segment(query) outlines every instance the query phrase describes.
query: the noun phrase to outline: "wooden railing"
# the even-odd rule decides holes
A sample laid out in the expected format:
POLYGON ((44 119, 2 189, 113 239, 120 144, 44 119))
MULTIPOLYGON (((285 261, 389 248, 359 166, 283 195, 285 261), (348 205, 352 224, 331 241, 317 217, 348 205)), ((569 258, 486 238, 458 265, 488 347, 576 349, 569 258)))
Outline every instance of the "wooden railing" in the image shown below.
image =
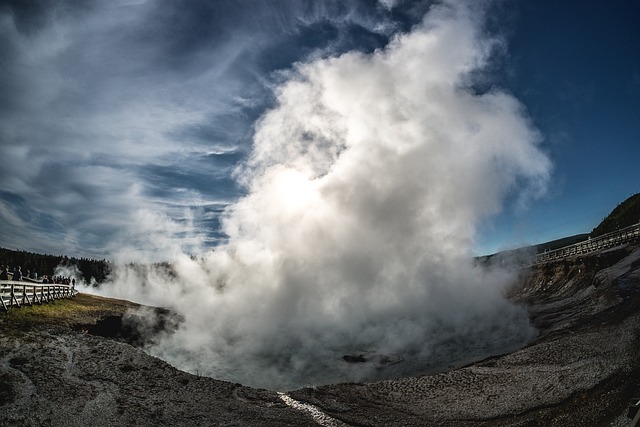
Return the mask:
POLYGON ((561 248, 537 254, 533 257, 532 264, 537 264, 560 259, 575 255, 583 254, 616 246, 640 240, 640 223, 593 238, 589 238, 588 240, 561 248))
POLYGON ((75 296, 78 292, 72 285, 56 284, 46 284, 23 281, 6 281, 0 281, 0 307, 6 311, 11 307, 19 307, 26 305, 43 304, 56 299, 71 298, 75 296))

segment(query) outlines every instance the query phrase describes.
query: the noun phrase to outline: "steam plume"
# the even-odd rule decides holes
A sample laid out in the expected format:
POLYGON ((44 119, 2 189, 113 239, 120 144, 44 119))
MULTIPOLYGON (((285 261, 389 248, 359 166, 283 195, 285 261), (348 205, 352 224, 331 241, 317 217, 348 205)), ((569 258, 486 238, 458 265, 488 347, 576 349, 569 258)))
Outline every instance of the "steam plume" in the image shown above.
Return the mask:
POLYGON ((116 276, 110 292, 156 305, 171 305, 186 316, 183 328, 151 351, 183 368, 212 376, 272 388, 289 388, 305 384, 360 378, 366 368, 356 371, 340 361, 340 355, 359 350, 401 355, 419 369, 524 343, 533 334, 525 311, 506 302, 501 293, 511 277, 506 271, 483 271, 472 265, 471 250, 478 223, 499 212, 507 196, 517 191, 522 200, 541 194, 548 178, 551 163, 538 147, 539 137, 516 98, 496 89, 481 93, 473 90, 473 76, 487 68, 497 41, 482 34, 482 11, 455 1, 432 7, 422 23, 410 33, 396 37, 386 48, 367 55, 355 52, 298 65, 276 91, 277 105, 257 121, 252 157, 236 174, 249 193, 227 210, 223 223, 229 242, 197 262, 183 255, 176 260, 174 276, 155 270, 122 269, 116 276))

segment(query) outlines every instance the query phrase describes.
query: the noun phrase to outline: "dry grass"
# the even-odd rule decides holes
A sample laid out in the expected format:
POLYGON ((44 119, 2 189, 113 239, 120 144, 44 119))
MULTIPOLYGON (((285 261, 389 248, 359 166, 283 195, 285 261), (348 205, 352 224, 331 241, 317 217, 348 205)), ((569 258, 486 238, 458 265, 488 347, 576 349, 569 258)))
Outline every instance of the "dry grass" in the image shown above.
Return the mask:
POLYGON ((107 298, 81 293, 72 298, 56 300, 41 305, 13 307, 6 313, 0 312, 0 335, 20 335, 27 332, 35 327, 46 326, 70 327, 80 324, 94 324, 97 320, 109 315, 120 315, 131 309, 139 307, 139 305, 128 301, 107 298))

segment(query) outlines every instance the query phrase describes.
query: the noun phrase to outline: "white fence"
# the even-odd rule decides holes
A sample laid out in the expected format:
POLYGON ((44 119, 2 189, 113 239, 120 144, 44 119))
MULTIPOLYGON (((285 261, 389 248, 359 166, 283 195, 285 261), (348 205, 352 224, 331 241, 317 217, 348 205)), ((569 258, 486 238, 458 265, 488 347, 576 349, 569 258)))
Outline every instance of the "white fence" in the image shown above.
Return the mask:
POLYGON ((640 240, 640 223, 612 232, 578 243, 561 248, 537 254, 534 258, 533 264, 537 264, 564 258, 567 257, 587 253, 620 245, 638 240, 640 240))
POLYGON ((12 307, 19 307, 26 305, 42 304, 57 299, 72 298, 79 292, 70 285, 58 284, 46 284, 23 281, 3 281, 0 281, 0 307, 7 311, 12 307))

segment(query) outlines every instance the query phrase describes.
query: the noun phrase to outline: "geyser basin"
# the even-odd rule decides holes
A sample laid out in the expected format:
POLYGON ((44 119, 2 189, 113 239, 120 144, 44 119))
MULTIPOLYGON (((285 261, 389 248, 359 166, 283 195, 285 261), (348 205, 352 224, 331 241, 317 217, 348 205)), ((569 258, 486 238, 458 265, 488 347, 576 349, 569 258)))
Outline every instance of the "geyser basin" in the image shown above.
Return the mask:
POLYGON ((235 353, 228 355, 217 353, 215 359, 208 358, 210 350, 197 354, 177 351, 166 346, 147 349, 153 354, 173 362, 177 366, 196 374, 236 382, 253 387, 282 391, 288 391, 305 387, 347 382, 365 382, 430 374, 441 372, 492 356, 509 353, 522 347, 535 337, 535 332, 526 337, 520 336, 495 338, 482 342, 469 337, 437 343, 434 348, 415 351, 419 344, 404 353, 386 354, 374 351, 362 351, 346 348, 331 350, 326 349, 314 354, 300 354, 294 346, 288 354, 239 355, 235 353))

